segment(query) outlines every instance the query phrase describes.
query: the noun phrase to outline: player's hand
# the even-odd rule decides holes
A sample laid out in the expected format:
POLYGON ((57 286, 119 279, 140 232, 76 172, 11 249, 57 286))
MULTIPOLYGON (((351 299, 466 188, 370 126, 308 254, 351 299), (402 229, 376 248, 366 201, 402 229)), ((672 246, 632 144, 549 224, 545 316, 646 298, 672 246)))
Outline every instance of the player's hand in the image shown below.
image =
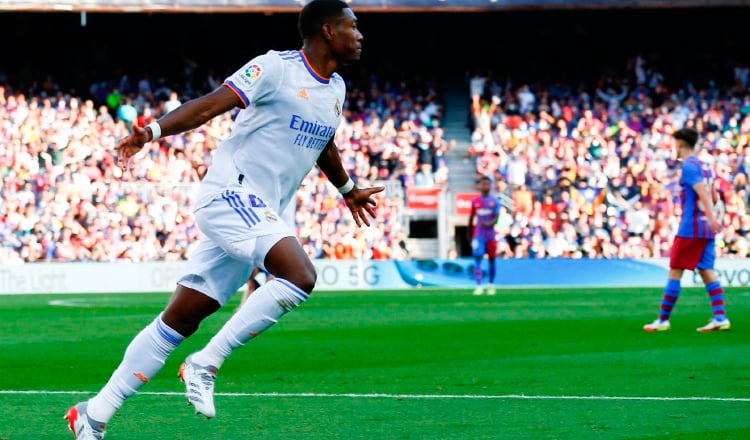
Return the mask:
POLYGON ((722 229, 722 227, 720 223, 713 217, 709 217, 708 220, 709 226, 712 232, 717 233, 719 233, 722 229))
POLYGON ((131 134, 121 139, 117 144, 115 148, 117 156, 118 165, 122 168, 126 168, 130 158, 141 150, 145 144, 150 140, 150 136, 148 132, 145 128, 133 125, 133 130, 131 134))
POLYGON ((358 188, 356 186, 348 193, 343 195, 345 201, 353 216, 356 225, 360 227, 364 224, 370 227, 370 222, 368 216, 375 218, 375 208, 377 204, 374 194, 384 191, 384 187, 358 188))

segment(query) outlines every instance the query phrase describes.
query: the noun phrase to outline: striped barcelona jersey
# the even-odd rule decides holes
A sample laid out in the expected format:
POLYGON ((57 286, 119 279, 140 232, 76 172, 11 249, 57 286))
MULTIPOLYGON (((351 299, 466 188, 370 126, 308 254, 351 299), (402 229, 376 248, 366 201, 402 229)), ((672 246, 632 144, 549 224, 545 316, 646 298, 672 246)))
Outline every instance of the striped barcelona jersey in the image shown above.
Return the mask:
POLYGON ((710 180, 712 176, 711 171, 695 156, 689 156, 682 164, 680 181, 681 191, 680 195, 682 210, 682 216, 678 230, 677 236, 687 238, 699 238, 710 239, 714 238, 714 234, 710 229, 707 219, 703 211, 703 207, 699 201, 698 196, 693 187, 697 183, 702 182, 706 183, 707 191, 710 191, 710 180))
POLYGON ((471 211, 475 217, 473 237, 488 240, 495 240, 496 238, 494 226, 494 221, 490 227, 481 226, 481 223, 488 222, 492 222, 499 213, 500 206, 496 197, 488 196, 486 197, 478 196, 472 200, 471 211))

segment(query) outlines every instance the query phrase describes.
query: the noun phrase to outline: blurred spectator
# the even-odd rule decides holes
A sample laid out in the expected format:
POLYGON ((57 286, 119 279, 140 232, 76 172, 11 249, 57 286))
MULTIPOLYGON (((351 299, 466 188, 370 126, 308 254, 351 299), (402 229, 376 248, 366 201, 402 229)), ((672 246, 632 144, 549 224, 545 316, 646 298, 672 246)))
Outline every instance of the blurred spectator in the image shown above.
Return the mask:
MULTIPOLYGON (((475 161, 477 175, 491 175, 499 192, 512 202, 499 216, 500 254, 506 257, 543 258, 557 255, 576 258, 666 257, 679 213, 677 164, 667 135, 684 126, 695 126, 701 134, 700 155, 716 176, 715 184, 721 196, 723 231, 717 239, 719 256, 748 257, 750 229, 748 173, 750 169, 750 97, 747 68, 739 65, 732 72, 732 83, 723 85, 711 77, 671 86, 653 61, 642 56, 634 58, 623 78, 608 74, 593 84, 566 84, 560 81, 499 87, 489 75, 477 75, 470 82, 471 143, 468 152, 475 161)), ((0 262, 4 263, 30 261, 93 261, 183 259, 200 233, 192 218, 193 187, 211 165, 212 151, 229 130, 232 114, 224 115, 191 132, 149 144, 123 171, 116 167, 111 146, 129 130, 130 121, 143 125, 178 105, 195 90, 172 90, 167 79, 144 76, 131 84, 125 74, 116 81, 96 81, 89 87, 90 99, 63 94, 50 76, 40 83, 34 96, 0 86, 0 262), (132 189, 135 179, 152 183, 132 189)), ((444 110, 439 89, 431 81, 396 81, 377 75, 361 76, 349 85, 343 121, 335 136, 346 168, 361 181, 397 181, 401 187, 447 185, 449 170, 444 156, 456 143, 443 137, 444 110)), ((384 197, 378 209, 382 225, 361 232, 344 218, 337 192, 313 169, 298 192, 295 225, 304 250, 315 258, 408 258, 403 227, 404 203, 400 196, 384 197)), ((213 88, 220 81, 214 74, 204 81, 213 88)))
POLYGON ((179 100, 178 95, 178 93, 173 91, 169 93, 169 98, 164 104, 164 113, 167 113, 175 109, 181 105, 183 103, 179 100))
MULTIPOLYGON (((114 88, 107 82, 95 82, 89 90, 94 98, 85 100, 49 89, 44 96, 27 96, 0 88, 0 196, 3 202, 0 212, 0 263, 43 261, 143 261, 184 259, 201 234, 191 215, 195 186, 211 165, 212 152, 219 141, 228 135, 233 114, 224 114, 195 130, 148 144, 124 169, 116 167, 112 148, 134 122, 143 125, 181 104, 178 92, 167 88, 162 77, 154 85, 147 74, 131 88, 128 76, 123 73, 114 88), (102 103, 97 109, 94 99, 102 103)), ((444 139, 441 124, 443 108, 439 92, 432 83, 392 85, 389 81, 370 76, 352 82, 343 121, 335 136, 347 168, 360 182, 394 180, 402 187, 444 185, 447 181, 447 165, 443 156, 456 141, 444 139)), ((297 191, 295 227, 306 252, 313 258, 407 258, 403 220, 404 202, 400 193, 383 198, 378 208, 378 225, 362 230, 345 216, 339 193, 314 168, 297 191)), ((186 76, 193 66, 186 60, 186 76)))
POLYGON ((723 86, 710 78, 670 89, 658 67, 641 55, 630 61, 628 72, 619 78, 609 72, 594 84, 565 84, 559 81, 505 88, 503 101, 489 112, 491 107, 475 96, 469 109, 477 120, 469 152, 475 160, 477 174, 494 172, 499 190, 512 201, 512 216, 501 216, 497 226, 498 233, 502 238, 500 253, 507 257, 640 258, 669 256, 670 243, 680 212, 677 162, 668 135, 683 126, 693 126, 701 132, 700 156, 716 177, 714 184, 721 196, 718 205, 725 228, 719 239, 725 244, 718 249, 720 256, 748 256, 747 232, 750 228, 747 170, 750 165, 750 93, 747 82, 747 68, 734 68, 734 82, 723 86))

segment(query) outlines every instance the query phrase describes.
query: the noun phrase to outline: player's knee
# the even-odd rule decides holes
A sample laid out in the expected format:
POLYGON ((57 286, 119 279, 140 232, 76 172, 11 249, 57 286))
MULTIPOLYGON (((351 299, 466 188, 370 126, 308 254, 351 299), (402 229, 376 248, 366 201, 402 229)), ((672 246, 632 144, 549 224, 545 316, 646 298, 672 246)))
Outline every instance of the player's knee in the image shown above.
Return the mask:
POLYGON ((295 274, 295 275, 293 280, 288 280, 299 288, 309 294, 313 291, 317 280, 317 274, 314 267, 307 268, 307 267, 295 274))
POLYGON ((317 274, 314 266, 308 260, 308 264, 302 264, 286 266, 284 271, 277 271, 273 276, 284 280, 292 284, 301 290, 309 294, 313 290, 317 280, 317 274))
POLYGON ((200 324, 200 320, 194 319, 190 317, 172 314, 165 312, 162 316, 162 320, 165 324, 185 338, 189 337, 196 332, 200 324))

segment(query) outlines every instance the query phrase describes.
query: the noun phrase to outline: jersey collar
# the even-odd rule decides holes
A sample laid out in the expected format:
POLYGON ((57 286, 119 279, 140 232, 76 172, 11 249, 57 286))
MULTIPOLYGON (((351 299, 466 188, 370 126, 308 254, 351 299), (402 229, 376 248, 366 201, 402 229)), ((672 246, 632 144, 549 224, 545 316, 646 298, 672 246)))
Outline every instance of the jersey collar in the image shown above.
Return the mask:
POLYGON ((327 78, 317 73, 311 65, 304 51, 302 50, 298 50, 301 55, 304 65, 310 74, 319 82, 323 84, 327 84, 330 82, 330 78, 327 78))

